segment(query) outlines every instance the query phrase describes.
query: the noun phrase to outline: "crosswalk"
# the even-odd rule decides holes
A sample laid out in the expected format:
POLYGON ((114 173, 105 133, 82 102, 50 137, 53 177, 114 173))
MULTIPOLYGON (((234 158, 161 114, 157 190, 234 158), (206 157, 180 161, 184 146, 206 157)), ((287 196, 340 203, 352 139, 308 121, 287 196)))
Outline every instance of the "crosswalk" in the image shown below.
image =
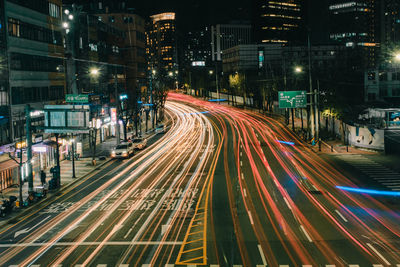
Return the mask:
POLYGON ((363 173, 382 185, 394 191, 400 191, 400 174, 362 155, 351 155, 343 154, 341 155, 335 155, 335 157, 351 165, 363 173))
MULTIPOLYGON (((117 265, 111 264, 110 265, 104 264, 98 264, 92 266, 101 267, 109 267, 113 266, 120 267, 128 267, 136 265, 134 264, 121 264, 117 265)), ((215 264, 211 264, 209 265, 184 265, 187 267, 203 267, 207 266, 212 267, 220 267, 220 265, 215 264)), ((356 267, 360 267, 362 266, 358 264, 349 264, 347 265, 339 265, 341 266, 356 267)), ((384 265, 382 264, 370 264, 369 267, 384 267, 384 265)), ((336 265, 334 264, 327 264, 325 265, 319 265, 317 266, 332 267, 336 267, 336 265)), ((312 267, 314 266, 308 264, 304 264, 302 265, 297 265, 295 266, 308 267, 312 267)), ((164 267, 175 267, 175 264, 165 264, 164 267)), ((280 264, 279 267, 291 267, 291 265, 285 264, 280 264)), ((34 265, 29 265, 32 267, 43 267, 39 264, 32 264, 34 265)), ((85 266, 81 264, 77 264, 72 267, 85 267, 85 266)), ((141 267, 151 267, 151 265, 149 264, 142 264, 141 267)), ((261 265, 257 265, 254 267, 267 267, 267 265, 261 265)), ((232 265, 232 267, 243 267, 243 265, 232 265)), ((9 265, 9 267, 19 267, 19 265, 9 265)), ((61 265, 54 265, 51 267, 64 267, 61 265)), ((395 264, 391 266, 393 266, 400 267, 400 264, 395 264)), ((368 266, 366 265, 361 265, 363 266, 368 266)), ((183 266, 181 265, 176 265, 179 266, 183 266)))

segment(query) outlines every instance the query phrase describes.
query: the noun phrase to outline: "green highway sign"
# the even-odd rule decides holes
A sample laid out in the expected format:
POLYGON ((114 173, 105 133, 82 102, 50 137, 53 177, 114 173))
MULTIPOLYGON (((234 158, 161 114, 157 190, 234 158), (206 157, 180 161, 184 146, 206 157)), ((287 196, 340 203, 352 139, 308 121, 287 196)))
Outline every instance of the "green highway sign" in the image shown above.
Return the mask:
POLYGON ((306 91, 280 91, 278 92, 279 100, 279 108, 303 108, 307 106, 307 96, 306 91))
POLYGON ((66 102, 71 103, 89 103, 89 95, 77 94, 67 94, 66 97, 66 102))

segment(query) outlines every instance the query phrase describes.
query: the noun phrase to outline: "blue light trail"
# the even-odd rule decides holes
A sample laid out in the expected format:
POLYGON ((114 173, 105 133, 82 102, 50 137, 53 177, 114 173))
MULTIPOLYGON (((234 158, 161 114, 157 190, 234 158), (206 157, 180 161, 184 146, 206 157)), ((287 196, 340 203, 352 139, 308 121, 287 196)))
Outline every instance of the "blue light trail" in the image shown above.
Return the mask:
POLYGON ((289 142, 285 141, 275 140, 280 143, 289 145, 293 146, 296 144, 293 142, 289 142))
POLYGON ((356 188, 341 186, 337 186, 335 187, 341 190, 358 193, 365 194, 377 195, 396 196, 400 196, 400 192, 385 191, 379 190, 368 189, 356 188))

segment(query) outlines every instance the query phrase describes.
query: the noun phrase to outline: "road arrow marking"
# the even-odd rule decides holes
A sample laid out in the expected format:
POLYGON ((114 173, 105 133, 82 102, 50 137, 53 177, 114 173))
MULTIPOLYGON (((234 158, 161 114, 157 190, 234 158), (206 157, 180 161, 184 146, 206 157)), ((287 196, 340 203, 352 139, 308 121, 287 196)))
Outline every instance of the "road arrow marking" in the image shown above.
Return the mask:
POLYGON ((49 218, 52 216, 49 216, 47 217, 38 223, 34 226, 30 228, 26 228, 19 231, 15 232, 14 238, 15 238, 22 234, 25 234, 31 231, 35 228, 37 227, 44 222, 49 218))

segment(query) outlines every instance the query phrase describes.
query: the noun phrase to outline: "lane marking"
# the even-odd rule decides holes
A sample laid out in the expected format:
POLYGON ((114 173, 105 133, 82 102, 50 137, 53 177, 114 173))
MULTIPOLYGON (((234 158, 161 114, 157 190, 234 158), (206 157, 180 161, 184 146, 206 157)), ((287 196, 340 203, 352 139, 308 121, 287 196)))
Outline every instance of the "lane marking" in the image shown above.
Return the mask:
POLYGON ((289 265, 279 265, 279 267, 289 267, 289 265))
POLYGON ((261 246, 262 245, 258 244, 258 249, 261 256, 261 257, 263 264, 264 265, 266 266, 267 264, 266 259, 261 246))
POLYGON ((253 219, 250 211, 248 211, 249 218, 252 225, 254 225, 253 219))
POLYGON ((241 179, 244 180, 244 175, 245 174, 241 173, 241 179))
POLYGON ((245 191, 243 191, 244 195, 244 197, 247 197, 246 189, 242 189, 245 191))
POLYGON ((120 264, 119 267, 129 267, 129 264, 120 264))
POLYGON ((390 262, 389 262, 384 258, 382 254, 377 251, 370 243, 367 243, 367 246, 371 248, 370 249, 374 251, 387 265, 390 265, 390 262))
POLYGON ((336 267, 336 265, 327 265, 324 267, 336 267))
POLYGON ((184 242, 180 241, 144 241, 117 241, 103 242, 99 241, 99 242, 64 242, 42 243, 29 243, 7 244, 0 244, 0 248, 23 247, 30 247, 53 246, 76 246, 74 245, 81 246, 94 246, 98 245, 103 244, 106 246, 118 246, 141 245, 180 245, 184 242))
POLYGON ((312 265, 302 265, 302 267, 312 267, 312 265))
POLYGON ((243 162, 241 160, 240 162, 240 166, 242 167, 243 166, 243 162))
POLYGON ((383 265, 381 264, 373 264, 373 267, 383 267, 383 265))
POLYGON ((300 228, 303 232, 307 238, 310 243, 313 242, 313 241, 305 229, 301 224, 300 227, 300 228))
POLYGON ((97 267, 107 267, 107 264, 98 264, 97 267))
POLYGON ((348 222, 348 220, 341 214, 339 210, 335 210, 336 213, 340 216, 343 221, 348 222))
POLYGON ((242 152, 240 152, 240 156, 242 156, 242 152))
POLYGON ((289 203, 287 199, 286 198, 285 196, 284 199, 284 200, 289 209, 292 210, 292 208, 289 203))

